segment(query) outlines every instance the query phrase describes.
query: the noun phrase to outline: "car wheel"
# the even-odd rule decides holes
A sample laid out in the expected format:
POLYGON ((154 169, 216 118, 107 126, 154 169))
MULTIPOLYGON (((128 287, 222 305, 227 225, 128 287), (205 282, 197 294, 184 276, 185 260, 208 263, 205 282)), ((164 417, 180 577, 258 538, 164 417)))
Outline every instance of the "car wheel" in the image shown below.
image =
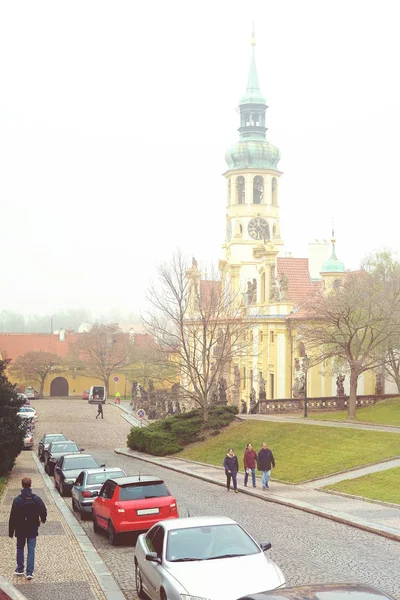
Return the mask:
POLYGON ((145 594, 143 588, 142 580, 141 575, 137 561, 135 559, 135 581, 137 594, 139 598, 145 598, 145 594))
POLYGON ((88 513, 82 510, 78 511, 80 512, 80 516, 82 521, 87 519, 88 515, 88 513))
POLYGON ((115 530, 111 521, 110 521, 108 525, 108 535, 109 541, 111 545, 115 546, 117 545, 119 540, 119 536, 115 531, 115 530))
POLYGON ((96 517, 94 511, 93 513, 93 531, 96 533, 100 533, 100 527, 98 525, 96 517))
POLYGON ((167 596, 164 589, 162 588, 161 587, 160 594, 160 600, 167 600, 167 596))

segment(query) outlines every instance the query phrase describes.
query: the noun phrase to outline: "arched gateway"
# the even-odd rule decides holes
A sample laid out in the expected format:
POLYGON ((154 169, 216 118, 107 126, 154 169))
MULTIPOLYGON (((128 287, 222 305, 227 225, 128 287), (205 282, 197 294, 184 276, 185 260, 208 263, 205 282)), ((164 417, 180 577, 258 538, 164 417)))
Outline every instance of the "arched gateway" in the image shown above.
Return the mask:
POLYGON ((57 377, 52 380, 50 387, 50 397, 67 397, 69 394, 69 385, 67 380, 63 377, 57 377))

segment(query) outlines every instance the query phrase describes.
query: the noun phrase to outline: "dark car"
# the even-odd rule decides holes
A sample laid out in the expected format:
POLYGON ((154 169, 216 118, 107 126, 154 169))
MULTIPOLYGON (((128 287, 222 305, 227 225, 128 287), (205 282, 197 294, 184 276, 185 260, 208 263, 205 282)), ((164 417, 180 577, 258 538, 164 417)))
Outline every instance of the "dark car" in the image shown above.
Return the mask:
POLYGON ((57 462, 60 458, 66 454, 80 454, 84 449, 78 447, 76 443, 70 440, 65 441, 56 441, 51 443, 48 449, 44 451, 45 471, 51 476, 54 472, 54 468, 57 462))
POLYGON ((66 454, 59 459, 56 464, 54 470, 54 482, 56 487, 62 496, 71 491, 73 485, 76 479, 83 469, 95 468, 100 466, 92 456, 88 454, 66 454))
POLYGON ((118 468, 109 467, 107 468, 100 468, 86 469, 81 472, 74 483, 71 490, 72 498, 72 504, 73 510, 80 512, 82 519, 86 514, 91 515, 93 502, 98 495, 103 484, 106 480, 110 478, 114 479, 118 477, 123 477, 127 475, 122 469, 118 468))
POLYGON ((62 434, 44 434, 42 438, 40 440, 38 446, 38 456, 41 461, 45 460, 44 459, 44 451, 48 449, 52 441, 65 441, 68 439, 62 434))
POLYGON ((318 584, 314 585, 308 585, 296 587, 283 588, 271 591, 243 596, 237 600, 385 600, 395 600, 390 596, 372 587, 359 584, 318 584))

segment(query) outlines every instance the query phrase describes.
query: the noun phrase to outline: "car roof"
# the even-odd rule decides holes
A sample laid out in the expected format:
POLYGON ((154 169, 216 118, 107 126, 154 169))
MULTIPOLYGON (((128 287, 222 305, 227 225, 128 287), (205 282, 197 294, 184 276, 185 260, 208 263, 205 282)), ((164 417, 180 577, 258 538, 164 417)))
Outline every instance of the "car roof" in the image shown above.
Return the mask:
MULTIPOLYGON (((76 458, 76 454, 78 453, 65 453, 64 456, 65 457, 71 456, 72 457, 76 458)), ((85 454, 79 453, 79 456, 82 457, 86 458, 89 457, 93 458, 92 455, 88 454, 85 454)))
MULTIPOLYGON (((132 484, 143 483, 163 483, 162 479, 156 476, 146 475, 139 475, 135 476, 128 476, 119 478, 115 478, 116 480, 115 482, 120 486, 127 486, 132 484)), ((110 481, 114 481, 114 479, 110 477, 110 481)))
MULTIPOLYGON (((64 436, 65 438, 65 435, 61 433, 52 433, 50 434, 43 434, 43 436, 44 438, 52 436, 64 436)), ((66 439, 64 440, 59 440, 62 441, 70 441, 66 439)))
POLYGON ((168 520, 162 521, 162 524, 165 530, 169 531, 178 529, 182 529, 196 527, 201 527, 217 525, 238 525, 235 521, 228 517, 210 516, 203 516, 199 517, 190 517, 168 520))
POLYGON ((90 474, 102 472, 113 472, 120 471, 125 472, 119 467, 99 467, 97 468, 84 469, 81 471, 90 474))

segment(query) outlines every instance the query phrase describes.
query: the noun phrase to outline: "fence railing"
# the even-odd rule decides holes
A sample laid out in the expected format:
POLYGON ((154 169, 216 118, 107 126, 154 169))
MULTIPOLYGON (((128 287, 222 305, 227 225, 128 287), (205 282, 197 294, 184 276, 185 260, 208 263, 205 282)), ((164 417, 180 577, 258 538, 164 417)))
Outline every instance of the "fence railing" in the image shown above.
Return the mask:
MULTIPOLYGON (((258 402, 258 413, 262 414, 269 413, 292 412, 300 412, 304 410, 304 398, 291 399, 285 399, 269 400, 258 402)), ((341 410, 347 408, 349 400, 348 396, 340 397, 316 397, 308 398, 307 403, 308 411, 312 412, 321 411, 328 411, 341 410)), ((371 405, 381 400, 399 396, 399 394, 384 394, 380 395, 357 395, 357 407, 363 407, 371 405)))

